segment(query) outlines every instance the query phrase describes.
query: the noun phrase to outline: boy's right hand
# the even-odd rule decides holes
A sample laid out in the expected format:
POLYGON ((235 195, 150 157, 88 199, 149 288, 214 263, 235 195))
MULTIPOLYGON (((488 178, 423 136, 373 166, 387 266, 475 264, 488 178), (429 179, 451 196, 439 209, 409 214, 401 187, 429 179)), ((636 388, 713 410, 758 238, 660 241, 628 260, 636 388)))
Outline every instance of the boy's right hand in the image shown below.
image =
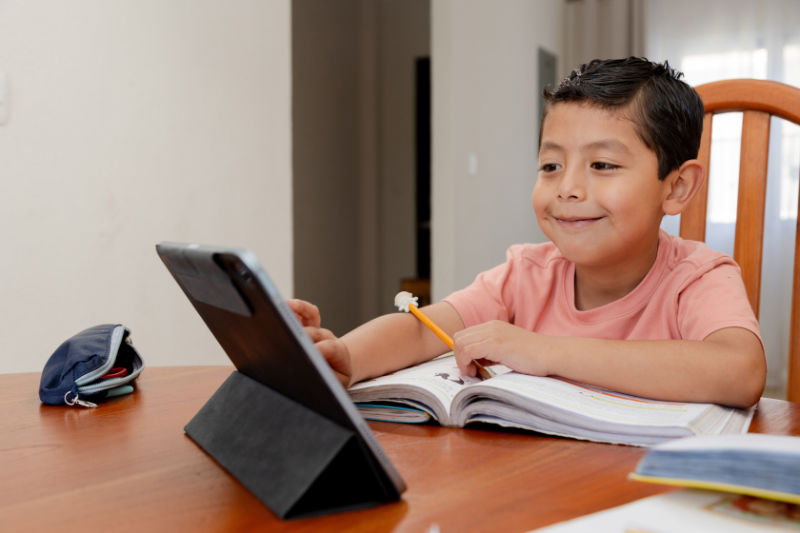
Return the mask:
POLYGON ((334 335, 331 331, 321 327, 321 318, 318 307, 308 302, 298 299, 288 299, 287 303, 300 321, 309 336, 332 369, 337 378, 346 389, 350 384, 352 373, 350 354, 346 344, 334 335))

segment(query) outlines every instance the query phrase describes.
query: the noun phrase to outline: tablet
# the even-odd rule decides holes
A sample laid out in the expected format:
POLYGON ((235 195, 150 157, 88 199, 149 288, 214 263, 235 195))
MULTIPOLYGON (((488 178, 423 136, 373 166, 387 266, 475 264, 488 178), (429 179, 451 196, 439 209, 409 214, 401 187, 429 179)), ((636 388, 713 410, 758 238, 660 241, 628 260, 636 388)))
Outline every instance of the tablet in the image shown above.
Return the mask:
POLYGON ((353 431, 361 453, 358 461, 366 461, 377 479, 381 494, 374 495, 378 501, 396 500, 405 489, 405 484, 383 451, 366 423, 327 363, 304 330, 300 322, 281 296, 253 253, 245 249, 165 242, 156 245, 157 253, 239 372, 284 397, 305 407, 342 428, 353 431))

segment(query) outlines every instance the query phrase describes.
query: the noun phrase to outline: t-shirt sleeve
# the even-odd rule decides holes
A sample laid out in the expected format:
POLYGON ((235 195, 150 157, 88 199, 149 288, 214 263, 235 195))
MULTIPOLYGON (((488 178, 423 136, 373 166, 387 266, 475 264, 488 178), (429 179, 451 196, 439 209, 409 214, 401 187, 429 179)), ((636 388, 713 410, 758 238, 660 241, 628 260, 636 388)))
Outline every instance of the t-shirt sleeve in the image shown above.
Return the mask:
POLYGON ((513 314, 513 289, 510 285, 515 262, 512 256, 512 250, 508 251, 506 262, 479 274, 470 285, 449 295, 444 300, 454 307, 464 323, 465 328, 492 320, 499 320, 510 322, 513 314))
POLYGON ((758 322, 750 305, 739 269, 735 264, 726 262, 711 269, 684 288, 679 297, 678 316, 678 328, 683 339, 701 340, 717 330, 732 327, 739 327, 751 331, 761 340, 758 322))

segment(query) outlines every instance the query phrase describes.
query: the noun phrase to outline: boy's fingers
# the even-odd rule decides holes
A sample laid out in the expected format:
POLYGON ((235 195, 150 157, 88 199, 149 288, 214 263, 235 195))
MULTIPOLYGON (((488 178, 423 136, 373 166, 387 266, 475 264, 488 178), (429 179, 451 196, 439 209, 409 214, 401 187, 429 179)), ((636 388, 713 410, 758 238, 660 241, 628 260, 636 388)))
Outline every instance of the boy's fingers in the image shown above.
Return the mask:
POLYGON ((346 350, 341 342, 337 342, 333 339, 328 339, 319 343, 318 348, 328 363, 337 370, 342 366, 348 362, 346 350))
POLYGON ((335 335, 329 330, 324 328, 314 327, 304 327, 305 330, 314 343, 320 342, 324 340, 331 340, 336 339, 335 335))
POLYGON ((470 377, 475 377, 477 373, 477 367, 473 364, 475 363, 469 362, 463 369, 459 364, 459 368, 461 376, 470 377))
POLYGON ((322 341, 317 345, 321 353, 342 385, 346 388, 349 386, 351 376, 349 354, 345 345, 334 337, 333 339, 322 341))
POLYGON ((479 373, 478 367, 474 361, 484 366, 494 364, 494 361, 482 357, 487 353, 486 340, 479 325, 474 327, 465 329, 456 333, 454 337, 454 353, 457 365, 462 376, 476 377, 479 373))
POLYGON ((473 377, 478 370, 472 362, 472 358, 468 355, 466 355, 466 350, 460 350, 458 345, 456 342, 456 348, 454 352, 457 365, 462 376, 466 376, 473 377))
POLYGON ((303 326, 319 328, 321 323, 320 315, 318 307, 308 302, 298 299, 288 299, 287 303, 298 318, 303 326))

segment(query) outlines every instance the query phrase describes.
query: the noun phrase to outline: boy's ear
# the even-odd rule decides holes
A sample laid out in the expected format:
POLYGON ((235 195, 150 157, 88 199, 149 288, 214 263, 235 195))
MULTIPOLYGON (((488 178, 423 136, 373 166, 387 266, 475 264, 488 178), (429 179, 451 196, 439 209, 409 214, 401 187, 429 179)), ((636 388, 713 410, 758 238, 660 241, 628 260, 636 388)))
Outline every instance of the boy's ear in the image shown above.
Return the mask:
POLYGON ((697 159, 686 160, 678 169, 676 169, 665 178, 667 189, 667 195, 664 200, 662 205, 664 213, 670 215, 677 215, 683 211, 701 187, 705 178, 705 172, 703 167, 697 159))

